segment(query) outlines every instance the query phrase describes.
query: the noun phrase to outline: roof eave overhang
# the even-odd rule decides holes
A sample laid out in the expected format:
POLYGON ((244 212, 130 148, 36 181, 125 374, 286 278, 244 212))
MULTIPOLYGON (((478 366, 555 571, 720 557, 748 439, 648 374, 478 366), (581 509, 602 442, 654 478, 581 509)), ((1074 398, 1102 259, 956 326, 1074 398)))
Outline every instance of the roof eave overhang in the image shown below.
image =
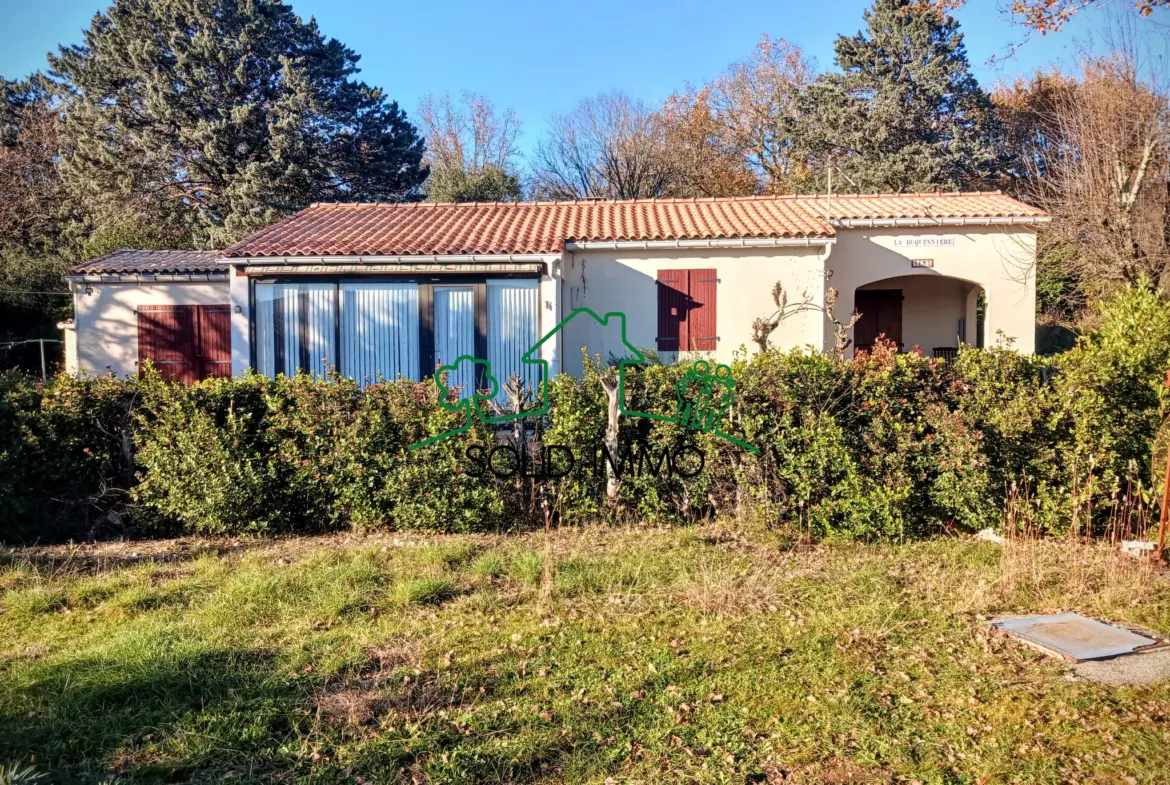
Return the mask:
POLYGON ((941 226, 994 226, 1011 225, 1032 226, 1046 224, 1052 220, 1049 216, 1000 216, 996 217, 951 217, 867 218, 833 219, 829 222, 835 227, 848 229, 863 228, 927 228, 941 226))
POLYGON ((566 249, 571 251, 584 250, 666 250, 699 249, 764 248, 789 247, 821 247, 834 244, 836 240, 832 237, 804 237, 800 238, 784 237, 771 238, 739 238, 639 241, 566 241, 566 249))
POLYGON ((207 272, 175 273, 145 273, 141 272, 125 273, 73 273, 65 277, 68 281, 79 283, 102 283, 107 284, 130 283, 213 282, 228 281, 228 270, 219 270, 207 272))
POLYGON ((405 255, 365 255, 243 256, 223 257, 217 260, 219 264, 248 266, 255 265, 340 265, 363 264, 404 264, 433 263, 437 264, 500 263, 538 263, 554 261, 561 256, 557 253, 540 254, 455 254, 437 255, 433 254, 405 255))

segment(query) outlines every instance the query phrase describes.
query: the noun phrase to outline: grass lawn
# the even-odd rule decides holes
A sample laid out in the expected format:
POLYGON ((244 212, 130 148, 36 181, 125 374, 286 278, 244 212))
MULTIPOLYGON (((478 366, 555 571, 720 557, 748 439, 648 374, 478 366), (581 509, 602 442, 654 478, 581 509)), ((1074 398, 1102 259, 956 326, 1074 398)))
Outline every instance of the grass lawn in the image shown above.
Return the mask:
POLYGON ((1143 565, 1098 549, 1052 543, 1008 546, 947 539, 903 545, 793 547, 774 535, 713 526, 677 529, 591 528, 556 532, 548 590, 544 534, 506 537, 329 537, 260 542, 180 541, 8 552, 0 558, 0 763, 26 760, 69 781, 213 781, 406 783, 537 782, 679 782, 1166 783, 1170 769, 1170 684, 1119 688, 1073 679, 1062 664, 985 631, 984 619, 997 613, 1072 610, 1170 632, 1170 583, 1143 565))

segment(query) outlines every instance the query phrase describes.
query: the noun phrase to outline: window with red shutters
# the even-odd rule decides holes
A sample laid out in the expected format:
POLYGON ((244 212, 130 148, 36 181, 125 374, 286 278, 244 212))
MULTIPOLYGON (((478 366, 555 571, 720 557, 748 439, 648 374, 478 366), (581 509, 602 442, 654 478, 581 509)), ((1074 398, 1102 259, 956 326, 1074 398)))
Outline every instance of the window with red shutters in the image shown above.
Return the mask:
POLYGON ((718 278, 714 269, 693 269, 689 270, 659 270, 657 276, 658 332, 656 342, 658 351, 713 351, 717 348, 716 309, 718 278))
POLYGON ((176 305, 158 306, 143 305, 138 308, 139 368, 144 371, 146 362, 150 360, 163 378, 189 382, 196 381, 199 373, 195 349, 196 337, 196 318, 193 306, 176 305))
POLYGON ((658 351, 679 351, 686 343, 686 321, 685 321, 687 294, 689 287, 687 270, 659 270, 657 276, 657 293, 658 323, 656 343, 658 351))
POLYGON ((716 326, 716 292, 718 280, 715 269, 707 270, 690 270, 689 274, 688 349, 694 351, 715 351, 718 338, 716 326))
POLYGON ((197 352, 200 363, 200 378, 219 377, 231 377, 231 358, 230 327, 231 305, 198 306, 198 339, 197 352))
POLYGON ((189 305, 143 306, 137 308, 139 359, 140 369, 144 369, 146 361, 150 360, 163 378, 191 383, 210 376, 231 376, 230 327, 230 305, 197 306, 189 305))

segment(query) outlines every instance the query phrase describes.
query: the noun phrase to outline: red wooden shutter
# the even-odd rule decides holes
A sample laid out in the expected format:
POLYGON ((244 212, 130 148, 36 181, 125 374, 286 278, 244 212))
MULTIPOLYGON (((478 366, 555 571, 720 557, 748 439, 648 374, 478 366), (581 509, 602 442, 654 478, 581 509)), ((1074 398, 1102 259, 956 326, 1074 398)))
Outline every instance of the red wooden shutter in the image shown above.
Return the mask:
POLYGON ((689 271, 689 297, 687 318, 688 351, 716 351, 718 338, 716 314, 717 286, 717 271, 713 269, 695 269, 689 271))
POLYGON ((656 342, 658 351, 679 351, 687 346, 687 328, 686 315, 689 284, 687 270, 659 270, 657 274, 657 294, 658 322, 656 342))
POLYGON ((194 307, 178 305, 156 306, 143 305, 137 308, 140 370, 146 360, 152 361, 163 378, 192 382, 198 379, 194 307))
POLYGON ((198 331, 198 351, 201 368, 199 375, 200 379, 212 377, 231 377, 230 317, 231 313, 231 305, 208 305, 198 307, 199 326, 198 331))

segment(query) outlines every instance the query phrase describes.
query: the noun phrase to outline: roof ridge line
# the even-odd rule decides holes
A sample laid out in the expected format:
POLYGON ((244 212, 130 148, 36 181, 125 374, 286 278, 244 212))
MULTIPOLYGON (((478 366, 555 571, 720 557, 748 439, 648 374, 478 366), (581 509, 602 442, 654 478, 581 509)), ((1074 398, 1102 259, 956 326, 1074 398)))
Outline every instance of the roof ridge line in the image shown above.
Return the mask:
POLYGON ((837 193, 832 195, 820 192, 812 193, 765 194, 698 197, 582 198, 573 199, 449 202, 429 202, 425 201, 405 202, 376 201, 372 202, 313 202, 306 209, 323 207, 360 208, 387 207, 397 208, 478 207, 495 207, 518 208, 542 206, 653 204, 689 204, 816 200, 832 198, 849 199, 901 199, 931 197, 968 197, 1004 195, 1015 200, 1000 189, 982 191, 942 190, 930 191, 896 192, 837 193))

